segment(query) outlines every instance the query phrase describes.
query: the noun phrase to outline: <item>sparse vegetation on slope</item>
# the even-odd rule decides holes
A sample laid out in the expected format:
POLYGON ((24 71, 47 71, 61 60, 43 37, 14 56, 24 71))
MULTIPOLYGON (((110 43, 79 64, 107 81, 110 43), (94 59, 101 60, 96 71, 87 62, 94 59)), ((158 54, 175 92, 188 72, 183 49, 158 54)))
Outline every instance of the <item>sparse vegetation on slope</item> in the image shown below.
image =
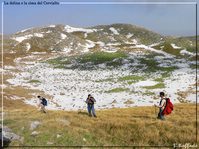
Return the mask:
POLYGON ((101 30, 96 33, 92 33, 88 35, 88 39, 95 41, 102 41, 106 43, 110 42, 110 37, 103 33, 113 34, 110 29, 112 27, 116 29, 120 35, 116 35, 115 38, 117 41, 124 42, 124 39, 127 40, 126 37, 128 34, 132 34, 132 37, 128 38, 131 39, 135 39, 139 41, 137 42, 144 44, 149 45, 162 40, 163 36, 162 36, 159 34, 148 30, 142 27, 137 26, 129 24, 113 24, 109 25, 103 25, 92 27, 101 30))
POLYGON ((119 81, 133 81, 131 80, 136 81, 144 80, 144 78, 145 77, 141 76, 129 75, 131 76, 126 76, 119 78, 119 81))
POLYGON ((120 92, 129 91, 129 89, 127 88, 116 88, 112 89, 108 91, 105 92, 109 93, 115 93, 120 92))
POLYGON ((158 84, 151 86, 144 86, 143 88, 150 90, 153 89, 161 88, 165 88, 165 84, 163 83, 158 83, 158 84))
POLYGON ((73 68, 71 69, 78 68, 85 69, 89 68, 93 68, 97 67, 97 65, 101 64, 105 64, 109 67, 115 67, 122 66, 122 59, 127 58, 128 56, 126 53, 122 52, 109 53, 105 52, 95 52, 93 53, 89 53, 81 55, 76 56, 60 57, 53 59, 48 60, 47 63, 52 64, 53 64, 55 68, 73 68), (73 65, 69 65, 69 67, 66 65, 71 64, 73 65))
POLYGON ((42 83, 38 80, 31 80, 29 81, 27 82, 29 83, 42 83))
MULTIPOLYGON (((112 24, 110 25, 103 25, 91 27, 87 29, 77 28, 71 27, 67 25, 55 25, 52 27, 47 26, 43 27, 28 29, 9 36, 5 36, 4 43, 4 49, 8 50, 12 50, 18 54, 22 55, 31 53, 32 52, 61 52, 65 51, 68 54, 81 54, 87 51, 94 52, 98 52, 104 50, 109 50, 132 51, 137 51, 136 45, 154 45, 153 48, 164 51, 179 57, 189 58, 191 56, 188 54, 183 55, 179 52, 186 49, 188 52, 195 53, 196 41, 195 43, 194 37, 166 37, 154 32, 141 27, 129 24, 112 24), (171 44, 175 44, 175 45, 180 47, 180 49, 176 49, 171 46, 171 44)), ((143 51, 146 52, 146 50, 143 51)))
POLYGON ((190 38, 180 37, 176 38, 172 37, 166 37, 164 41, 159 44, 155 46, 152 47, 156 49, 162 50, 170 54, 174 55, 178 57, 187 57, 185 56, 184 56, 180 53, 182 49, 183 50, 187 50, 189 52, 196 53, 196 42, 193 40, 188 39, 190 38), (177 49, 172 46, 172 44, 174 44, 178 47, 177 49))
POLYGON ((108 62, 112 62, 113 63, 112 61, 116 59, 124 58, 128 57, 126 56, 128 55, 122 52, 109 53, 105 52, 97 52, 93 53, 85 54, 81 56, 76 60, 81 63, 86 63, 90 62, 94 64, 95 65, 104 63, 108 62))

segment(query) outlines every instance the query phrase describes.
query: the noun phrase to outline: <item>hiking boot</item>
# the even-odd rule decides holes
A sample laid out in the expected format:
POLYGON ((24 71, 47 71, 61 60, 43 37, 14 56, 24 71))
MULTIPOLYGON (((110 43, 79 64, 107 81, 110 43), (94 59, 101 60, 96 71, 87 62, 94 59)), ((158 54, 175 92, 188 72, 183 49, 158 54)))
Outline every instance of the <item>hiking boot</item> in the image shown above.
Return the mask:
POLYGON ((46 110, 42 109, 41 110, 42 113, 46 113, 46 110))
POLYGON ((89 117, 92 117, 91 113, 90 115, 89 113, 89 117))
POLYGON ((94 115, 95 118, 98 118, 96 117, 98 116, 94 115))

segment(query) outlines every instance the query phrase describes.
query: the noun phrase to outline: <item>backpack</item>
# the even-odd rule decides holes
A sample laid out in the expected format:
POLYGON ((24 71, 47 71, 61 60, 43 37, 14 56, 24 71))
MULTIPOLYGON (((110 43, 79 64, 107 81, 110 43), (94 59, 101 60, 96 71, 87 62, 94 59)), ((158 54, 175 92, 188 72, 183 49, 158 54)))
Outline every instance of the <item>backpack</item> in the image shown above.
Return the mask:
POLYGON ((167 115, 171 114, 172 110, 173 112, 174 107, 172 103, 169 98, 166 98, 166 105, 162 113, 163 115, 167 115))
POLYGON ((47 106, 47 100, 44 98, 42 98, 42 104, 45 106, 47 106))

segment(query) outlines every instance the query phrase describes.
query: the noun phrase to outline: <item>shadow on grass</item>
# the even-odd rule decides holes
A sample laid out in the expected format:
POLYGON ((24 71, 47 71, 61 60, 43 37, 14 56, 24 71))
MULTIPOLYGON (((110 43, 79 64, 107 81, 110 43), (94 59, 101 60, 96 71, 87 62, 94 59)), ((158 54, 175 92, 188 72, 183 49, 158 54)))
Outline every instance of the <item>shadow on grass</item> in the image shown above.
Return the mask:
POLYGON ((132 116, 130 117, 134 118, 147 119, 156 119, 156 117, 154 116, 132 116))
POLYGON ((84 111, 78 111, 78 115, 79 114, 88 116, 88 113, 84 111))

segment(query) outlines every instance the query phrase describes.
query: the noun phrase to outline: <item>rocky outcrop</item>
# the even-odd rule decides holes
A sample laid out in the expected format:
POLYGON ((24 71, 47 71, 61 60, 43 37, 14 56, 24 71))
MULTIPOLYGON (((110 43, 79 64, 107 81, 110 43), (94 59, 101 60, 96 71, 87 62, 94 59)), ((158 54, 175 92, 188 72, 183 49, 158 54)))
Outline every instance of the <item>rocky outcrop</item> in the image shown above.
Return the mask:
POLYGON ((4 125, 2 130, 2 125, 0 125, 0 133, 1 139, 0 137, 1 143, 3 141, 3 147, 8 147, 9 145, 12 141, 16 141, 23 142, 23 137, 21 137, 18 135, 12 132, 12 130, 6 126, 5 127, 4 125), (2 139, 3 137, 3 140, 2 139))

